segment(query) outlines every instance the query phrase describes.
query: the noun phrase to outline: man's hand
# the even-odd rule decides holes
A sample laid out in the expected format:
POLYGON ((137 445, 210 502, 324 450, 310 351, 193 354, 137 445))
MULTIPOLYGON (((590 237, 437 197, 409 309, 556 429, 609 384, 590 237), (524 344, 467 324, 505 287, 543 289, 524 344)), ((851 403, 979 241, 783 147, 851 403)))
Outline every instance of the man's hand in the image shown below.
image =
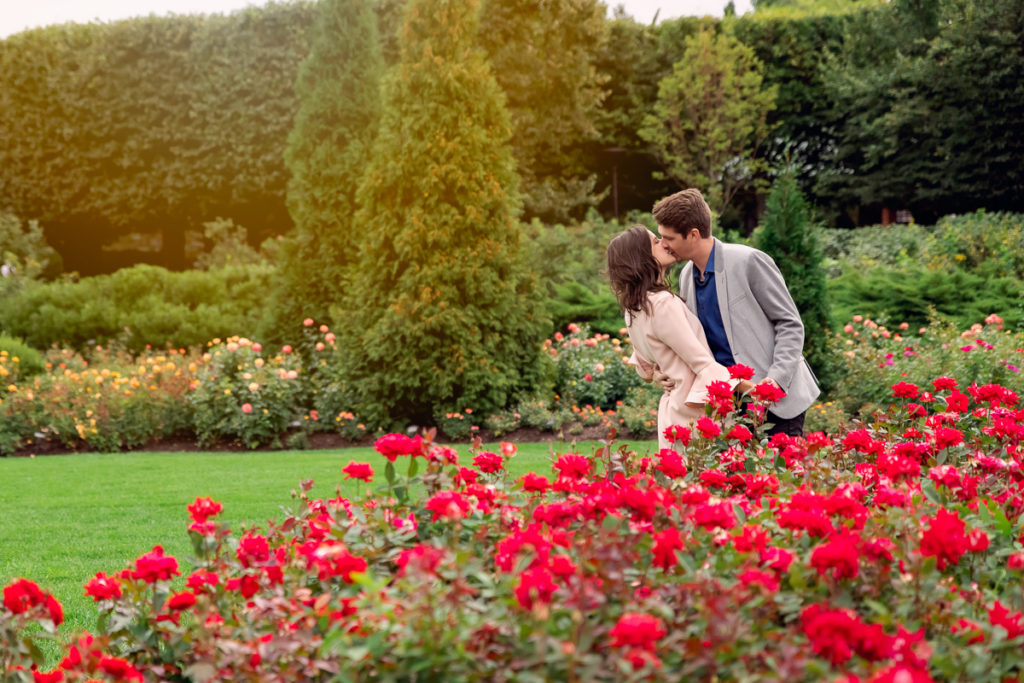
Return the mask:
POLYGON ((773 379, 769 377, 767 377, 762 380, 757 384, 766 384, 772 386, 781 390, 781 386, 773 379))
POLYGON ((741 395, 745 394, 752 390, 755 386, 755 384, 749 380, 740 380, 737 384, 734 390, 737 393, 741 395))
POLYGON ((659 367, 654 370, 653 379, 666 391, 671 391, 675 386, 677 382, 661 371, 659 367))

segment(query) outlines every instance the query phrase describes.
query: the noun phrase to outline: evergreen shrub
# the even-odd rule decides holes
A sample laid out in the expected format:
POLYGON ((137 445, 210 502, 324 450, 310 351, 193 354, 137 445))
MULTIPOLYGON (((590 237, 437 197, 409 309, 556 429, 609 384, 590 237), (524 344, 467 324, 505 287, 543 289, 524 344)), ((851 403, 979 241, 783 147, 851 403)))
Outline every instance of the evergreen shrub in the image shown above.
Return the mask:
POLYGON ((855 315, 869 316, 881 323, 893 326, 906 322, 916 329, 937 316, 950 321, 963 328, 994 313, 1008 320, 1011 327, 1020 322, 1022 281, 1008 277, 993 277, 961 270, 949 272, 911 264, 897 270, 877 268, 863 272, 849 271, 830 281, 829 288, 835 321, 849 320, 855 315))
POLYGON ((823 256, 820 244, 820 227, 812 222, 810 208, 798 186, 795 173, 787 170, 777 178, 767 198, 763 223, 756 235, 757 246, 774 259, 783 276, 801 317, 804 328, 803 352, 824 388, 830 387, 834 378, 827 347, 830 306, 822 264, 823 256))
POLYGON ((373 5, 369 0, 326 0, 319 2, 310 55, 301 63, 295 89, 300 104, 284 156, 291 174, 286 201, 295 227, 285 246, 270 311, 262 331, 262 338, 281 339, 283 331, 305 317, 330 321, 330 310, 347 295, 346 279, 361 236, 355 233, 356 190, 379 124, 380 108, 379 84, 384 68, 373 5))
POLYGON ((381 128, 358 194, 357 230, 362 237, 359 262, 354 271, 351 310, 340 312, 345 321, 343 346, 347 349, 345 373, 358 393, 358 404, 372 422, 423 425, 435 423, 438 417, 472 408, 486 414, 505 406, 537 383, 540 369, 538 348, 549 325, 531 273, 525 268, 518 222, 518 179, 508 142, 511 130, 503 96, 476 41, 478 3, 449 0, 434 2, 412 0, 406 8, 399 62, 386 77, 382 89, 383 111, 381 128))
POLYGON ((199 271, 172 272, 160 267, 142 264, 110 274, 80 279, 28 283, 16 294, 0 299, 0 327, 6 334, 22 338, 27 344, 40 349, 59 344, 78 349, 97 344, 105 345, 115 340, 131 351, 139 352, 150 346, 156 348, 189 346, 203 344, 216 337, 225 337, 238 331, 255 329, 262 314, 273 266, 261 263, 199 271))

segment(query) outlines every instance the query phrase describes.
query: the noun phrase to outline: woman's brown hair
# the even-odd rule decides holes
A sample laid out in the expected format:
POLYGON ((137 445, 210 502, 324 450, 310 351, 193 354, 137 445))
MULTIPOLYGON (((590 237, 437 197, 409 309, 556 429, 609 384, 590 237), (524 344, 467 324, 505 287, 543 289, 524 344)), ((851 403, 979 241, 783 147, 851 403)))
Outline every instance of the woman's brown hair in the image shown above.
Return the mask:
POLYGON ((646 226, 635 225, 613 238, 607 247, 607 271, 612 289, 618 301, 621 310, 632 314, 642 312, 650 313, 649 293, 670 290, 663 280, 661 267, 652 254, 650 232, 646 226))

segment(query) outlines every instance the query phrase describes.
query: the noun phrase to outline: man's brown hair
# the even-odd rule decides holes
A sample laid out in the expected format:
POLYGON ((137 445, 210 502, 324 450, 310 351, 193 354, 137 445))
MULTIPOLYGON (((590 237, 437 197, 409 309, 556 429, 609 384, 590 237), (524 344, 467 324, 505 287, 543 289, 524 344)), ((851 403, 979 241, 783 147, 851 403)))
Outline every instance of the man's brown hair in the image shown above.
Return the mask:
POLYGON ((676 193, 662 199, 655 204, 652 211, 653 216, 657 224, 672 229, 685 236, 693 229, 697 229, 703 239, 711 236, 711 214, 710 209, 699 190, 691 188, 676 193))

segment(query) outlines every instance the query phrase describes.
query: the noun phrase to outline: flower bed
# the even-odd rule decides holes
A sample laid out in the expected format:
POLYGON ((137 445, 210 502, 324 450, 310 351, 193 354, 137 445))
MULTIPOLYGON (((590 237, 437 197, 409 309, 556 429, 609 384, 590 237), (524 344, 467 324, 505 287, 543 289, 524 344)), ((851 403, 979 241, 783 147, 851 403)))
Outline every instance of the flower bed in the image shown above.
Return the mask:
POLYGON ((190 569, 157 547, 114 576, 100 573, 84 587, 100 608, 99 628, 66 644, 67 657, 45 673, 33 639, 52 637, 60 607, 34 584, 20 579, 6 587, 0 617, 2 672, 16 680, 413 680, 841 680, 845 681, 1024 680, 1024 607, 1021 514, 1024 508, 1024 412, 1016 392, 994 383, 964 385, 947 376, 923 385, 898 382, 870 425, 852 425, 843 433, 760 439, 755 416, 722 428, 721 413, 694 430, 672 429, 680 453, 664 451, 647 458, 611 441, 592 455, 569 453, 553 456, 552 471, 509 480, 504 465, 516 452, 510 443, 493 454, 476 448, 468 464, 430 438, 390 434, 376 441, 380 460, 346 466, 345 477, 365 481, 365 494, 353 499, 306 499, 277 524, 233 531, 218 523, 219 502, 198 498, 188 509, 196 562, 190 569), (39 624, 38 635, 24 636, 27 624, 39 624))

